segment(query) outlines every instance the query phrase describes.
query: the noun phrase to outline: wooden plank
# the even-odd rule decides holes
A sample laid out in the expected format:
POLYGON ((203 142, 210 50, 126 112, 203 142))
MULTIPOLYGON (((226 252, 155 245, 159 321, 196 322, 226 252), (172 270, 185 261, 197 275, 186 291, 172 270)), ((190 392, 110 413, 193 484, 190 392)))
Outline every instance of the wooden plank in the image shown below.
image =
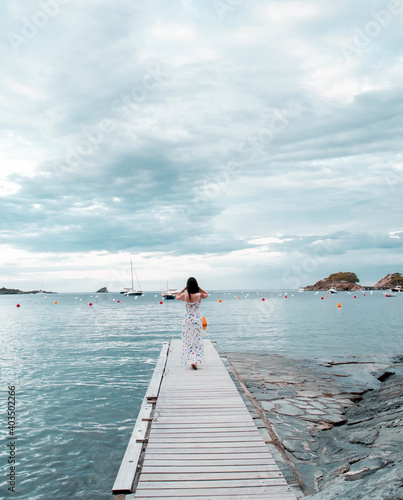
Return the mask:
POLYGON ((158 397, 158 395, 167 358, 169 345, 168 343, 164 343, 158 359, 140 411, 137 419, 127 448, 112 489, 112 493, 129 493, 131 492, 134 479, 137 469, 139 459, 144 447, 144 441, 153 409, 153 406, 146 400, 158 397))
POLYGON ((156 364, 152 378, 146 392, 145 396, 146 400, 156 400, 158 396, 162 379, 166 364, 168 355, 169 343, 165 342, 162 349, 156 364))
POLYGON ((146 480, 142 481, 141 485, 141 489, 158 489, 163 490, 175 488, 176 491, 183 489, 225 488, 236 487, 243 488, 250 487, 252 488, 266 486, 283 486, 287 484, 283 477, 275 478, 264 478, 256 477, 252 479, 237 478, 223 479, 206 479, 202 476, 195 480, 187 480, 164 478, 169 480, 152 481, 146 480))
MULTIPOLYGON (((162 453, 166 450, 174 452, 176 450, 184 450, 189 449, 193 450, 193 454, 197 449, 198 451, 205 450, 209 450, 212 448, 219 448, 231 450, 239 448, 239 444, 235 441, 217 442, 200 442, 197 438, 197 441, 194 440, 190 442, 178 443, 175 444, 171 443, 161 443, 159 440, 158 443, 151 441, 147 444, 147 449, 151 450, 155 449, 159 449, 162 453)), ((266 446, 263 441, 259 442, 254 442, 252 443, 248 442, 242 443, 242 449, 244 450, 248 449, 257 450, 267 450, 266 446)))
POLYGON ((156 439, 159 437, 173 438, 178 437, 183 437, 194 436, 195 430, 201 438, 203 435, 203 437, 211 435, 216 437, 223 436, 221 437, 238 436, 247 436, 261 438, 260 432, 255 428, 254 430, 251 426, 237 427, 207 427, 202 429, 202 433, 199 427, 195 426, 196 427, 183 429, 177 428, 164 428, 152 429, 151 433, 156 439))
MULTIPOLYGON (((149 465, 149 461, 144 463, 142 469, 142 474, 152 473, 153 474, 165 473, 171 470, 176 473, 183 473, 183 474, 203 472, 203 474, 208 473, 217 473, 217 466, 206 464, 202 467, 200 465, 196 466, 192 460, 191 464, 184 464, 180 465, 167 462, 165 466, 157 465, 149 465)), ((219 469, 220 473, 260 472, 264 472, 272 474, 274 475, 271 477, 279 477, 275 474, 282 475, 276 466, 272 469, 267 465, 262 465, 244 464, 235 466, 233 465, 227 465, 227 466, 220 464, 219 469)))
MULTIPOLYGON (((208 453, 199 451, 196 455, 192 450, 182 450, 172 455, 172 460, 184 460, 189 461, 189 455, 191 455, 192 459, 213 461, 214 460, 242 460, 245 464, 245 461, 249 462, 251 459, 268 460, 272 458, 269 452, 265 452, 253 450, 254 451, 248 450, 244 451, 240 449, 235 452, 232 448, 227 452, 231 457, 226 456, 226 453, 215 453, 208 449, 208 453)), ((153 452, 147 448, 146 460, 148 458, 152 460, 167 460, 167 453, 169 456, 169 451, 165 453, 159 453, 157 449, 153 452)))
POLYGON ((216 472, 217 471, 212 472, 204 470, 201 471, 196 468, 193 472, 180 471, 174 470, 164 470, 161 472, 150 471, 143 468, 142 471, 142 481, 152 482, 153 481, 163 481, 169 478, 169 481, 194 481, 201 480, 205 481, 210 480, 227 480, 260 479, 281 479, 281 484, 285 484, 285 481, 280 472, 275 473, 264 470, 258 471, 254 470, 250 471, 235 470, 216 472))
POLYGON ((148 425, 148 421, 145 419, 150 419, 153 408, 149 403, 143 403, 137 419, 128 445, 119 470, 114 484, 112 489, 113 493, 119 493, 123 492, 127 493, 131 492, 132 485, 137 468, 139 458, 143 448, 143 443, 138 441, 145 438, 148 425))
MULTIPOLYGON (((186 497, 180 496, 176 498, 183 500, 186 498, 190 500, 194 499, 197 500, 233 500, 234 498, 238 500, 277 500, 296 500, 295 497, 288 493, 289 497, 281 495, 279 497, 271 496, 267 496, 267 494, 257 491, 252 491, 246 492, 233 489, 231 492, 218 491, 213 494, 207 495, 202 491, 197 491, 195 490, 186 497)), ((161 496, 158 498, 165 499, 173 499, 168 489, 164 492, 161 492, 161 496)), ((146 496, 140 496, 134 495, 135 500, 144 500, 154 497, 146 496)))
POLYGON ((163 491, 159 488, 151 489, 138 488, 134 496, 136 500, 140 497, 143 498, 155 498, 159 499, 166 498, 176 498, 174 499, 186 498, 190 499, 197 498, 202 495, 210 499, 214 496, 219 497, 220 495, 224 495, 245 500, 249 497, 246 495, 259 495, 266 500, 295 500, 295 496, 288 491, 284 490, 285 487, 266 486, 244 487, 237 486, 233 487, 213 488, 204 487, 200 494, 192 488, 182 489, 177 489, 173 482, 172 485, 172 489, 167 489, 163 491))
MULTIPOLYGON (((253 442, 260 443, 261 441, 261 436, 235 436, 237 435, 229 436, 201 435, 197 436, 197 443, 195 443, 194 435, 188 436, 181 436, 177 437, 173 436, 169 437, 165 437, 158 435, 158 443, 170 443, 173 448, 176 444, 180 445, 183 443, 191 443, 193 447, 199 444, 204 443, 228 443, 232 442, 239 443, 255 443, 253 442)), ((154 433, 152 438, 156 437, 154 433)))
POLYGON ((185 467, 189 468, 196 467, 197 469, 202 468, 211 468, 216 471, 218 466, 220 470, 225 470, 225 467, 236 468, 243 467, 248 468, 263 467, 269 470, 279 470, 278 467, 273 459, 268 460, 260 458, 248 458, 246 461, 245 458, 226 458, 220 457, 219 459, 203 458, 199 455, 189 462, 189 458, 178 459, 177 456, 173 459, 168 460, 161 458, 145 459, 143 466, 146 467, 185 467))
MULTIPOLYGON (((171 423, 162 424, 162 423, 154 421, 152 428, 155 429, 191 429, 223 429, 222 423, 213 422, 203 423, 198 426, 192 423, 183 422, 171 423)), ((231 422, 226 424, 225 428, 251 428, 255 428, 254 423, 252 427, 250 421, 238 423, 239 422, 231 422)))

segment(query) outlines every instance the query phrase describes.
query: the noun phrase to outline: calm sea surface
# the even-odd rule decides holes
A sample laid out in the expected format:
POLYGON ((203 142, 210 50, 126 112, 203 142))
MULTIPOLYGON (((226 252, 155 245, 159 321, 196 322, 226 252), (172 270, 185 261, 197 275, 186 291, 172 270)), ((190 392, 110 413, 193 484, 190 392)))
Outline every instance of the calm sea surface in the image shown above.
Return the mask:
MULTIPOLYGON (((117 294, 76 294, 0 296, 0 331, 1 399, 0 498, 12 498, 38 500, 82 498, 94 500, 111 499, 111 489, 133 427, 143 397, 163 342, 179 336, 184 309, 183 303, 168 300, 161 305, 159 292, 149 292, 141 297, 127 297, 117 294), (9 448, 7 448, 7 388, 10 384, 15 386, 17 398, 17 484, 15 495, 7 490, 9 448)), ((350 356, 387 358, 402 354, 403 292, 395 298, 385 298, 382 292, 348 294, 344 292, 326 298, 326 294, 311 292, 289 292, 286 300, 283 291, 258 291, 214 292, 202 304, 202 313, 208 320, 207 336, 217 341, 223 350, 283 354, 293 357, 336 359, 350 356), (342 309, 336 307, 340 300, 342 309)))

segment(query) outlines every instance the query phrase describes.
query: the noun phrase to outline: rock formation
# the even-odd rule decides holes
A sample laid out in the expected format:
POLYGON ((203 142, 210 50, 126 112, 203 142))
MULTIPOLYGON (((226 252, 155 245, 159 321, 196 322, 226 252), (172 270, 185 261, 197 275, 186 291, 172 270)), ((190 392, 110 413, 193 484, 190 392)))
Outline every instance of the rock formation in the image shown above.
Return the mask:
POLYGON ((393 288, 397 286, 403 286, 403 277, 401 273, 392 273, 388 274, 374 285, 375 288, 388 289, 393 288))
POLYGON ((338 291, 352 291, 361 290, 364 288, 357 284, 359 280, 355 273, 347 272, 340 272, 329 275, 328 277, 318 281, 313 285, 307 286, 303 289, 306 291, 326 291, 332 288, 338 291))
POLYGON ((107 287, 102 287, 104 288, 100 288, 96 293, 109 293, 107 287))

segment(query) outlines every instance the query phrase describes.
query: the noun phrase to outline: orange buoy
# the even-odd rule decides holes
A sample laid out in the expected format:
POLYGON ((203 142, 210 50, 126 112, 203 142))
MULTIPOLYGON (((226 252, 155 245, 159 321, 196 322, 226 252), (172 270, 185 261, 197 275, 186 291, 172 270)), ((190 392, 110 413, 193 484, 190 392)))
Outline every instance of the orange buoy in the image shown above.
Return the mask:
POLYGON ((221 300, 220 298, 218 302, 221 303, 222 302, 222 298, 221 300))
POLYGON ((57 304, 59 302, 55 301, 54 304, 57 304))
POLYGON ((330 295, 326 295, 327 299, 329 296, 330 295))
POLYGON ((341 308, 342 307, 340 301, 337 305, 338 308, 341 308))
POLYGON ((202 320, 202 324, 203 326, 207 326, 207 321, 205 317, 203 315, 202 320))
POLYGON ((239 300, 242 298, 238 297, 239 300))

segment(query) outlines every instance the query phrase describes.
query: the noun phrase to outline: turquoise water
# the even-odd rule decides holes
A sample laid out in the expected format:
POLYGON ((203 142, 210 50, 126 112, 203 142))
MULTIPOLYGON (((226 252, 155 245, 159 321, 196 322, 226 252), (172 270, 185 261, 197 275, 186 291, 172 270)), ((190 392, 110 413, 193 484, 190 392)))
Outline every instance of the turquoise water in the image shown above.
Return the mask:
MULTIPOLYGON (((178 301, 167 301, 160 305, 160 294, 150 292, 136 299, 115 294, 77 294, 0 296, 1 378, 1 404, 0 497, 36 500, 83 498, 94 500, 111 499, 111 489, 147 386, 163 342, 179 336, 184 307, 178 301), (8 385, 15 385, 17 400, 16 430, 17 442, 17 482, 15 495, 7 490, 8 456, 6 441, 8 435, 6 411, 8 385)), ((283 291, 251 291, 221 292, 215 291, 202 304, 202 311, 208 321, 207 336, 216 340, 223 350, 283 354, 293 357, 336 359, 348 356, 366 356, 384 359, 403 354, 401 327, 403 316, 403 292, 395 298, 385 298, 382 292, 349 294, 341 293, 328 297, 324 294, 289 292, 286 300, 283 291), (340 300, 342 309, 336 307, 340 300)))

